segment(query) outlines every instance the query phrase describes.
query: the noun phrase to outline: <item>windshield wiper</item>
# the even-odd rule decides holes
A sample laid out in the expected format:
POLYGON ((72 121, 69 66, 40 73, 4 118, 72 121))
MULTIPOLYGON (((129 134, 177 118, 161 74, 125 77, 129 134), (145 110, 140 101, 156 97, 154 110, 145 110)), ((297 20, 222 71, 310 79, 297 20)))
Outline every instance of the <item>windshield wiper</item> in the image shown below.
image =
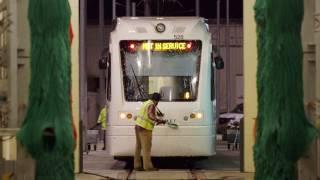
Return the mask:
MULTIPOLYGON (((140 88, 141 88, 141 87, 139 82, 137 78, 134 70, 131 64, 130 65, 131 69, 133 73, 137 86, 139 93, 142 99, 145 97, 145 94, 147 97, 148 100, 148 94, 147 96, 146 94, 143 90, 142 92, 140 88)), ((164 115, 157 106, 156 108, 158 117, 159 116, 164 116, 164 115)))
POLYGON ((144 96, 140 88, 141 87, 139 82, 137 78, 134 70, 131 64, 130 65, 131 69, 133 73, 137 86, 139 93, 142 99, 143 97, 144 99, 144 96))

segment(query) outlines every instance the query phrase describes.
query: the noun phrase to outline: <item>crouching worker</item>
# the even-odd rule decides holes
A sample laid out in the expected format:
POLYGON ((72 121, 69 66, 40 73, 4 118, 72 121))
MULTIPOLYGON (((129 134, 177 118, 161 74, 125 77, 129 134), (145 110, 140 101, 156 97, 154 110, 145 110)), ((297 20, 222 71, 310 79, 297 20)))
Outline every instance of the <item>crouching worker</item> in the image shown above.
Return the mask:
POLYGON ((157 119, 156 114, 156 106, 157 106, 160 99, 161 99, 161 95, 158 93, 153 93, 151 99, 147 100, 149 101, 144 102, 140 109, 137 117, 135 121, 136 146, 134 160, 134 169, 139 171, 143 170, 148 171, 153 171, 158 169, 154 168, 151 159, 152 136, 152 132, 155 124, 165 124, 166 120, 157 119), (141 156, 141 151, 142 149, 143 163, 143 167, 142 169, 141 156))

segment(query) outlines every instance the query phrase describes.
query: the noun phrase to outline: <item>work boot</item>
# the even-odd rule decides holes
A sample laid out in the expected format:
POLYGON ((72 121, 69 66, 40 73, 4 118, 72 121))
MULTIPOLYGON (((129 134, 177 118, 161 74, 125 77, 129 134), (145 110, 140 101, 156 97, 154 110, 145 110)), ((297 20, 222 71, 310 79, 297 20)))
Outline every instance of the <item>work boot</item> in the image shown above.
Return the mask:
POLYGON ((145 169, 145 171, 158 171, 160 169, 156 168, 147 168, 149 169, 145 169))
POLYGON ((145 170, 141 167, 137 167, 139 168, 134 168, 135 171, 143 171, 145 170))

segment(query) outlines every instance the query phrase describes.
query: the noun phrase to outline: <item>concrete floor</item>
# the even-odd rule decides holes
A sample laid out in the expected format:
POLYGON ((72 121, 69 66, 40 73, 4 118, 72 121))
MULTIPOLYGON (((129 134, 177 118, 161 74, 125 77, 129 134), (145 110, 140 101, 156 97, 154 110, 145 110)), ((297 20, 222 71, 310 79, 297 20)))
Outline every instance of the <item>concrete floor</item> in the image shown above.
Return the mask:
POLYGON ((98 145, 97 151, 90 151, 89 154, 83 154, 84 168, 85 174, 77 174, 77 180, 89 180, 116 179, 189 179, 222 179, 226 180, 237 179, 253 179, 253 173, 240 173, 240 152, 236 151, 228 150, 226 142, 220 141, 217 144, 217 154, 214 156, 207 159, 199 160, 195 160, 183 158, 154 158, 153 160, 154 166, 160 169, 159 171, 147 172, 140 172, 132 171, 132 165, 133 164, 115 160, 111 157, 107 156, 106 152, 101 150, 101 144, 98 145))
MULTIPOLYGON (((223 170, 240 171, 240 150, 233 151, 227 149, 227 144, 223 141, 219 141, 216 148, 217 154, 214 156, 210 157, 207 159, 197 160, 185 158, 153 158, 153 162, 155 167, 162 169, 195 169, 218 170, 223 170)), ((102 150, 102 144, 98 144, 97 151, 89 151, 89 154, 83 153, 83 162, 84 172, 89 172, 92 170, 117 170, 132 169, 132 164, 121 161, 114 160, 112 157, 108 156, 106 152, 102 150)))
POLYGON ((200 180, 204 179, 221 180, 253 180, 253 173, 243 173, 232 171, 209 171, 207 170, 199 173, 195 176, 194 174, 188 172, 175 170, 158 170, 160 171, 152 172, 134 172, 134 171, 128 176, 113 176, 103 177, 103 175, 78 174, 76 176, 76 180, 96 180, 117 179, 130 179, 151 180, 177 180, 175 179, 184 180, 182 179, 189 180, 200 180))

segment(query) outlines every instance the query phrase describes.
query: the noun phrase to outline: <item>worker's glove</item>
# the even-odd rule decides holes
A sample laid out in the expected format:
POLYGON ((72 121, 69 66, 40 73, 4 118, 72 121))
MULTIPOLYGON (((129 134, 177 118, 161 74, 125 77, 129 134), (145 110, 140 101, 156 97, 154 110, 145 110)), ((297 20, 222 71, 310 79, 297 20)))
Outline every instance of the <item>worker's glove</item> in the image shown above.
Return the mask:
POLYGON ((156 112, 156 113, 158 117, 163 117, 164 115, 165 114, 159 111, 156 112))
POLYGON ((164 124, 168 121, 165 120, 157 119, 156 125, 164 124))

